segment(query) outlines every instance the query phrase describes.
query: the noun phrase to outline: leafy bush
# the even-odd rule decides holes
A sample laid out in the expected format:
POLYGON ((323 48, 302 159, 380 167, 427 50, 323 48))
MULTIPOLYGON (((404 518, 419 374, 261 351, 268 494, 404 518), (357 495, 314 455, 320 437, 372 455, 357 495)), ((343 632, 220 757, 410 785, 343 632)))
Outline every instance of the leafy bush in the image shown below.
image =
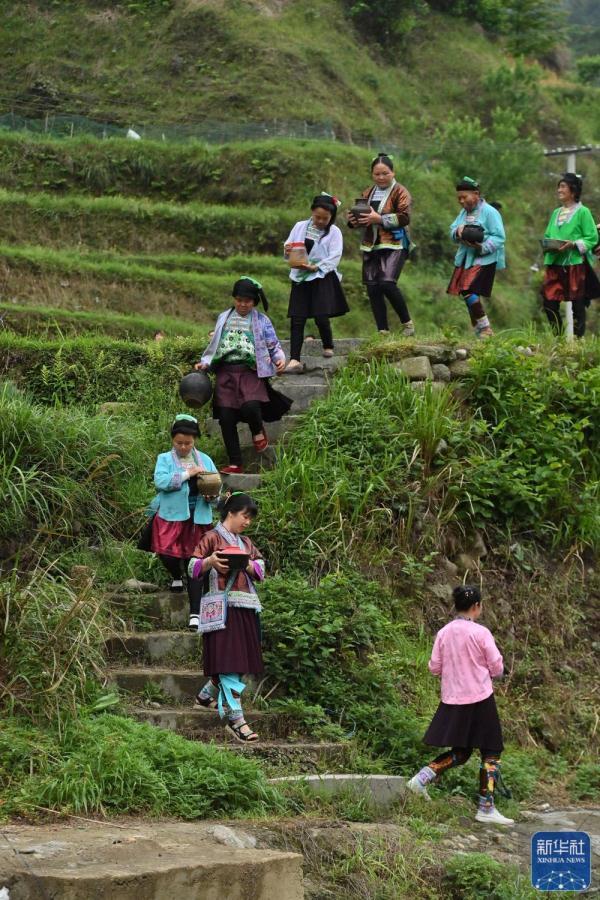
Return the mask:
POLYGON ((533 900, 540 895, 530 886, 528 877, 520 873, 516 866, 508 866, 483 853, 472 852, 466 855, 456 855, 446 863, 445 896, 458 900, 533 900))
POLYGON ((600 55, 594 55, 582 56, 577 59, 577 73, 579 78, 583 83, 595 85, 600 84, 600 55))
POLYGON ((256 764, 242 755, 225 751, 214 746, 186 740, 176 734, 118 716, 105 714, 71 720, 61 736, 50 730, 36 730, 16 719, 8 720, 0 731, 0 810, 6 814, 34 815, 43 807, 74 813, 118 813, 177 816, 186 819, 254 813, 280 806, 281 802, 256 764))
POLYGON ((588 800, 597 801, 600 797, 600 774, 595 763, 584 763, 578 763, 574 777, 569 786, 569 791, 572 797, 576 800, 588 800))

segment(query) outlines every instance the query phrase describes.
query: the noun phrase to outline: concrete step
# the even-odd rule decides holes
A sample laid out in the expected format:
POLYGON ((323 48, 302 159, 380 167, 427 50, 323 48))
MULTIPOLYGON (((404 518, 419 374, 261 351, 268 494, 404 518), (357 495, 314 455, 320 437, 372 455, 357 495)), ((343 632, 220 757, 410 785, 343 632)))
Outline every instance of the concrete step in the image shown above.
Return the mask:
POLYGON ((108 669, 107 674, 109 682, 122 690, 130 693, 139 694, 150 688, 154 691, 176 701, 191 700, 206 681, 199 663, 194 669, 159 667, 133 666, 113 666, 108 669))
POLYGON ((149 632, 133 631, 113 634, 105 641, 105 651, 108 659, 113 661, 147 663, 160 663, 164 665, 170 662, 188 662, 198 665, 201 658, 202 648, 202 636, 196 633, 187 631, 158 630, 149 632))
POLYGON ((107 596, 107 601, 114 607, 117 614, 127 623, 143 623, 157 629, 181 629, 187 626, 189 614, 189 601, 186 593, 173 593, 162 591, 153 594, 123 593, 115 593, 107 596))
MULTIPOLYGON (((345 356, 357 349, 364 341, 359 338, 340 338, 336 339, 334 334, 334 342, 335 356, 345 356)), ((303 346, 303 354, 318 355, 321 353, 322 346, 319 338, 313 341, 305 339, 303 346)), ((290 340, 282 340, 281 344, 288 359, 290 351, 290 340)), ((306 333, 311 333, 311 323, 307 324, 306 333)))
MULTIPOLYGON (((346 357, 342 356, 335 356, 332 358, 326 359, 321 356, 310 355, 304 347, 301 361, 304 365, 304 375, 316 373, 320 373, 326 375, 331 375, 346 364, 346 357)), ((284 373, 281 377, 281 381, 276 382, 274 385, 281 384, 281 389, 285 394, 285 380, 289 377, 298 378, 300 373, 291 373, 288 375, 284 373)))
POLYGON ((4 841, 0 849, 0 885, 7 885, 6 894, 15 900, 38 900, 42 897, 58 900, 133 900, 295 900, 303 900, 302 855, 286 851, 257 849, 255 840, 234 823, 233 828, 216 828, 215 823, 181 822, 144 822, 137 820, 114 823, 109 820, 98 823, 90 821, 65 824, 53 821, 51 825, 7 825, 3 832, 4 841))
MULTIPOLYGON (((319 742, 266 741, 260 740, 252 744, 241 744, 232 737, 227 745, 227 749, 260 758, 267 774, 271 776, 287 774, 294 772, 305 774, 316 774, 326 772, 342 772, 351 767, 356 748, 352 742, 319 742)), ((252 713, 248 717, 252 722, 252 713)))
MULTIPOLYGON (((136 706, 128 709, 128 714, 139 720, 163 729, 176 732, 190 739, 224 741, 228 740, 228 734, 224 729, 224 724, 215 710, 210 710, 162 706, 160 709, 136 706)), ((269 740, 287 738, 295 732, 294 720, 284 713, 246 710, 248 720, 263 739, 269 740)))
MULTIPOLYGON (((265 428, 268 438, 271 443, 275 443, 288 431, 295 427, 298 423, 300 416, 294 415, 286 415, 279 421, 265 424, 265 428)), ((243 449, 247 447, 252 448, 252 437, 249 428, 243 424, 238 427, 238 432, 240 440, 240 445, 243 449)), ((206 430, 209 436, 221 436, 221 430, 218 421, 209 418, 206 422, 206 430)))
POLYGON ((324 396, 329 392, 329 386, 324 380, 317 382, 313 381, 312 374, 306 375, 304 381, 299 376, 288 376, 290 377, 281 383, 281 392, 294 401, 290 412, 293 414, 306 410, 314 400, 324 396))
POLYGON ((231 490, 242 491, 250 493, 260 487, 262 480, 261 474, 255 473, 245 473, 234 475, 223 475, 223 480, 225 487, 231 490))

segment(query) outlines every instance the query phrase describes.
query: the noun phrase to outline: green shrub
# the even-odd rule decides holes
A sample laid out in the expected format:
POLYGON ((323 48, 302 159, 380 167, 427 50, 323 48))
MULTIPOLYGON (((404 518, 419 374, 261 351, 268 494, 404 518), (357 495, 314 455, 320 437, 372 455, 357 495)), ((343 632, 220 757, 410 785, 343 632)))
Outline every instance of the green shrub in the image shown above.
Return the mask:
POLYGON ((446 864, 445 895, 454 900, 533 900, 540 895, 531 887, 528 876, 521 873, 516 866, 508 866, 483 853, 468 853, 470 854, 453 856, 446 864))
POLYGON ((596 55, 582 56, 577 59, 577 71, 580 81, 586 84, 600 84, 600 54, 596 55))
POLYGON ((572 797, 577 801, 586 800, 598 801, 600 797, 600 775, 597 765, 593 763, 582 762, 577 765, 575 774, 570 783, 569 787, 569 791, 572 797))

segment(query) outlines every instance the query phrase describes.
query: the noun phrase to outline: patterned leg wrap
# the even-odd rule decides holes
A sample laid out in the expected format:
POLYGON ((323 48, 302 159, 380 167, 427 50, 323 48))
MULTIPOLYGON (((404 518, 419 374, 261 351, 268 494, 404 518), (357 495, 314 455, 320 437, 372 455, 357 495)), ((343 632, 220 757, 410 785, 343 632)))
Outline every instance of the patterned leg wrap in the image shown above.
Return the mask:
POLYGON ((472 325, 478 332, 484 328, 490 327, 489 321, 479 295, 475 293, 471 293, 463 295, 470 317, 472 325))
POLYGON ((480 769, 479 798, 479 808, 488 811, 494 807, 494 795, 500 771, 500 758, 488 756, 481 761, 480 769))
POLYGON ((472 754, 472 750, 467 748, 455 748, 440 755, 428 764, 428 768, 434 772, 436 779, 446 770, 452 768, 465 764, 472 754))

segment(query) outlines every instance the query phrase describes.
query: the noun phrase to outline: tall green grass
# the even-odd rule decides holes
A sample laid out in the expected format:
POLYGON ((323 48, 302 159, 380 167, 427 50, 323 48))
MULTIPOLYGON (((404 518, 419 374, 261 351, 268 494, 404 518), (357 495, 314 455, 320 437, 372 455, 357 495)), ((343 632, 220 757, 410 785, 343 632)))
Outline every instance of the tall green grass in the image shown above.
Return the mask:
POLYGON ((254 761, 211 745, 186 740, 176 734, 118 716, 88 715, 71 721, 60 736, 52 729, 33 729, 24 720, 14 719, 4 722, 0 734, 0 797, 2 813, 31 817, 43 815, 46 809, 75 814, 140 814, 148 816, 174 816, 187 819, 262 813, 267 809, 276 811, 283 808, 283 802, 254 761))
POLYGON ((49 408, 33 402, 18 392, 8 383, 0 390, 0 475, 2 492, 7 501, 0 510, 0 546, 3 556, 14 563, 15 553, 30 552, 35 559, 45 545, 71 541, 76 537, 86 537, 98 540, 105 534, 114 532, 116 523, 121 522, 121 534, 125 537, 132 525, 134 511, 143 504, 145 495, 145 472, 153 463, 145 448, 143 427, 133 419, 115 421, 86 412, 81 408, 49 408))

